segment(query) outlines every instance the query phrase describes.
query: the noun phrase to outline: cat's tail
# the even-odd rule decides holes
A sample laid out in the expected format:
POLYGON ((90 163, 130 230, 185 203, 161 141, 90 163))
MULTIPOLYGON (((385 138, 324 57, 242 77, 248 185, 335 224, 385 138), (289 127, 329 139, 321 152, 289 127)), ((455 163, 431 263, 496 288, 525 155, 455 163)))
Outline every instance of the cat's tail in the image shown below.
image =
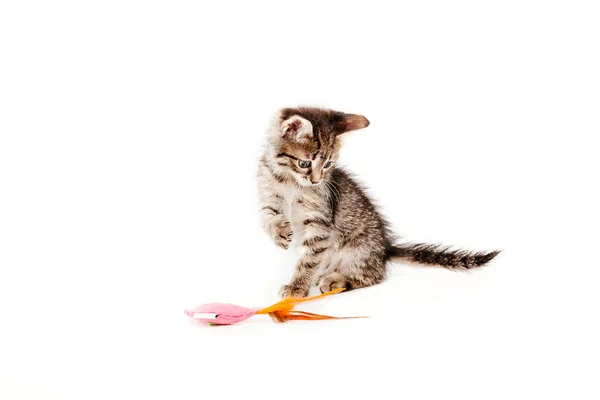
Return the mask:
POLYGON ((453 249, 449 246, 443 247, 438 245, 415 243, 406 243, 408 244, 393 245, 388 248, 386 254, 386 258, 391 260, 396 259, 400 259, 419 264, 438 266, 450 269, 470 269, 483 266, 497 256, 502 250, 497 250, 489 252, 479 252, 460 249, 453 249))

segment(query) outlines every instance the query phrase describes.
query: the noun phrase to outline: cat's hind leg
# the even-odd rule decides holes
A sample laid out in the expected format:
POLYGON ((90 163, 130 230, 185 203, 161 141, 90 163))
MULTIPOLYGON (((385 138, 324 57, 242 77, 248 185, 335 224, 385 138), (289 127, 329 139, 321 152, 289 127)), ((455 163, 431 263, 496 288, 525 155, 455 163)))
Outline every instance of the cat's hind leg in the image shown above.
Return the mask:
POLYGON ((316 286, 323 293, 343 287, 346 291, 372 286, 381 282, 386 278, 386 264, 382 255, 375 252, 365 252, 364 249, 357 248, 353 249, 344 248, 339 253, 334 265, 324 274, 320 276, 316 286))

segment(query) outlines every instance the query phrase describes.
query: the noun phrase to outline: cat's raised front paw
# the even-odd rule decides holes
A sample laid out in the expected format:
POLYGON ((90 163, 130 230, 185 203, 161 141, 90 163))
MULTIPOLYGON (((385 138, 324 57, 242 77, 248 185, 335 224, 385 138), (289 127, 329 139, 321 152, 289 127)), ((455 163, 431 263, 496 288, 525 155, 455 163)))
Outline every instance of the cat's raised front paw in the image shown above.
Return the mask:
POLYGON ((292 240, 293 236, 293 232, 289 223, 286 222, 277 227, 274 238, 275 244, 280 247, 284 249, 288 249, 292 240))

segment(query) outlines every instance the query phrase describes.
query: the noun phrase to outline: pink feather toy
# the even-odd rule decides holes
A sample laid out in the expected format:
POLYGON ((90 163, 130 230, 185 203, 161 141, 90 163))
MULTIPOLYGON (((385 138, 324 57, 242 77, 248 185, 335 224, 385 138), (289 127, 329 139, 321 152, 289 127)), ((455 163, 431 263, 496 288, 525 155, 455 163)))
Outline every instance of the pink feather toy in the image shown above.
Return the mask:
POLYGON ((337 317, 294 310, 294 307, 299 303, 310 301, 341 292, 345 288, 341 288, 335 290, 311 297, 297 298, 288 297, 273 305, 265 308, 249 308, 227 303, 210 303, 198 306, 192 309, 184 309, 186 315, 200 322, 210 325, 229 325, 241 322, 255 315, 265 314, 270 316, 275 322, 285 322, 291 320, 314 320, 337 319, 366 318, 362 316, 352 317, 337 317))

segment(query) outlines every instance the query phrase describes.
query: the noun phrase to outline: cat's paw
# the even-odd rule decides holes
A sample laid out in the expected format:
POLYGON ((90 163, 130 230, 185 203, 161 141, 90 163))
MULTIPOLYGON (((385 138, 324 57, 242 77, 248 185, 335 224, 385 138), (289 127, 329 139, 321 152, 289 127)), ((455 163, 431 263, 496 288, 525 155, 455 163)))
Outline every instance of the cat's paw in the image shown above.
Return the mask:
POLYGON ((291 243, 293 236, 293 232, 291 226, 289 222, 283 222, 275 228, 274 237, 275 244, 280 247, 284 249, 288 249, 291 243))
POLYGON ((321 293, 325 293, 337 289, 342 288, 346 288, 347 280, 344 276, 340 274, 335 273, 321 278, 317 285, 321 293))
POLYGON ((308 296, 309 290, 309 288, 304 288, 296 286, 290 285, 285 285, 280 289, 279 294, 281 298, 285 298, 289 297, 300 298, 308 296))

